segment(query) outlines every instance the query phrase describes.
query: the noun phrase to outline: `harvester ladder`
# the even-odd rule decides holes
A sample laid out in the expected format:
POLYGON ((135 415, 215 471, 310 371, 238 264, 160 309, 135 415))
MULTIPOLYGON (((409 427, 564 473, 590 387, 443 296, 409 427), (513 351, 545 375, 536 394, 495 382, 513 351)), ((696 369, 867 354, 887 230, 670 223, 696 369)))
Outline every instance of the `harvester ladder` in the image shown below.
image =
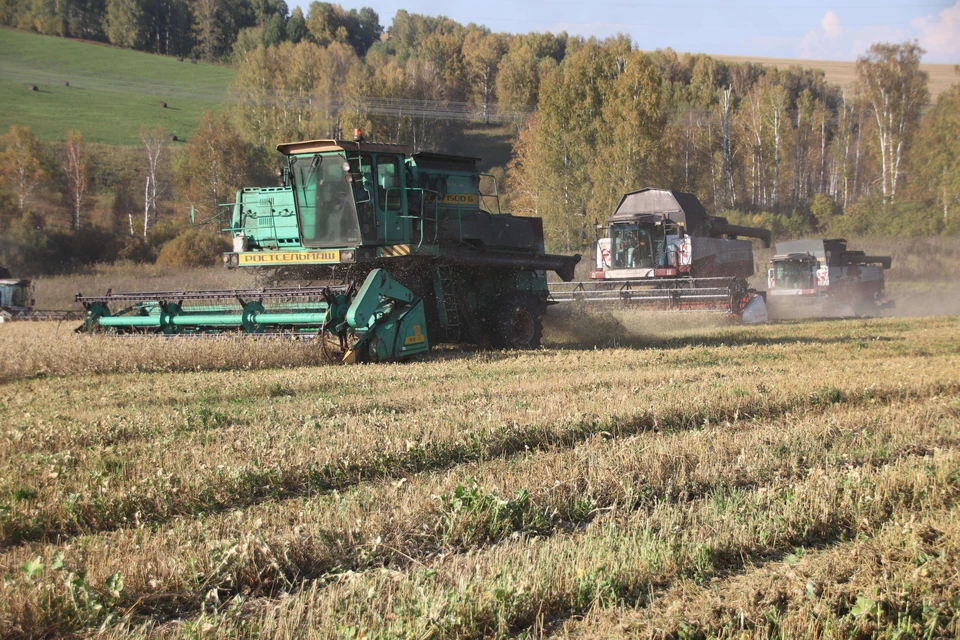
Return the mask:
POLYGON ((439 289, 436 293, 438 302, 440 318, 443 324, 447 342, 458 342, 461 336, 459 307, 455 289, 455 283, 449 266, 440 264, 437 268, 437 284, 439 289))

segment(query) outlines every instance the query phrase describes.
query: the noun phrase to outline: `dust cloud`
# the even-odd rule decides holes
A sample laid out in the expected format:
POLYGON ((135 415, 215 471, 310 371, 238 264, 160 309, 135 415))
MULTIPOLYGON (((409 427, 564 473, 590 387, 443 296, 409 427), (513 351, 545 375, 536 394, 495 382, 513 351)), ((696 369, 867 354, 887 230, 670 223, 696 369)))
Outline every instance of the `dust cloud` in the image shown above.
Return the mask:
POLYGON ((886 284, 886 298, 893 301, 896 306, 892 309, 886 309, 881 312, 882 317, 893 316, 906 317, 960 315, 960 282, 896 282, 886 284))
POLYGON ((544 329, 543 342, 545 346, 592 347, 600 348, 642 346, 667 339, 709 334, 738 324, 729 314, 716 312, 686 312, 633 309, 614 306, 586 306, 578 304, 564 304, 550 307, 544 319, 544 329))

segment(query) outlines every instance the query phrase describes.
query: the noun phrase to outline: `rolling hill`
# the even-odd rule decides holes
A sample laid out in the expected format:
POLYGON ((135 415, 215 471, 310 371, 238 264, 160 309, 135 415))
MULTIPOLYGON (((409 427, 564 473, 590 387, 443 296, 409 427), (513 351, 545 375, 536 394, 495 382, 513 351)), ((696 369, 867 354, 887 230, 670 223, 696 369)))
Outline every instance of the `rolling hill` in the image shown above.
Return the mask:
POLYGON ((189 137, 203 111, 220 107, 235 73, 231 68, 187 61, 93 43, 39 35, 0 28, 0 131, 5 131, 13 124, 29 126, 40 139, 47 141, 64 140, 69 129, 82 131, 85 141, 120 145, 138 143, 140 125, 159 125, 180 138, 189 137))

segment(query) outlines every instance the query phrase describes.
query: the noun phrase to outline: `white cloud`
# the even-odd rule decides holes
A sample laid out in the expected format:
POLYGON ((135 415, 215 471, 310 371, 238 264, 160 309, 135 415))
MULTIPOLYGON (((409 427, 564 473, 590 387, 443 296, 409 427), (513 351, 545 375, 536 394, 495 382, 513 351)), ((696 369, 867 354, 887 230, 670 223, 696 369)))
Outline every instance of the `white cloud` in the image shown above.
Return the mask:
MULTIPOLYGON (((828 11, 821 19, 819 26, 805 34, 800 41, 797 50, 799 57, 808 59, 831 60, 852 60, 861 55, 875 42, 902 42, 917 37, 909 31, 897 27, 881 25, 866 26, 855 29, 844 26, 839 16, 834 11, 828 11)), ((960 7, 960 0, 956 1, 960 7)))
POLYGON ((952 63, 960 62, 960 0, 952 6, 945 8, 938 14, 919 17, 911 21, 911 25, 916 31, 916 35, 922 47, 928 51, 923 60, 929 62, 952 63))
POLYGON ((844 28, 838 15, 832 11, 828 11, 822 18, 819 27, 812 30, 805 34, 799 43, 798 52, 801 58, 818 59, 836 59, 846 57, 846 46, 843 40, 844 28))
POLYGON ((842 28, 839 16, 832 11, 828 11, 821 20, 821 26, 824 34, 829 40, 834 40, 840 37, 842 33, 842 28))

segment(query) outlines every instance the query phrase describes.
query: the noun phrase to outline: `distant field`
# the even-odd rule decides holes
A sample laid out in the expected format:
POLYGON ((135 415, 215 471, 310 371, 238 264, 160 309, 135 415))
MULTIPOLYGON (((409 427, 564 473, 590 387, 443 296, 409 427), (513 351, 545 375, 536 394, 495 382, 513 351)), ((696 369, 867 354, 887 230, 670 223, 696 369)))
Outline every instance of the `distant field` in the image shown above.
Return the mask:
MULTIPOLYGON (((826 80, 846 88, 852 87, 855 80, 855 63, 848 61, 831 61, 741 56, 715 55, 714 57, 731 62, 750 62, 768 65, 773 65, 780 69, 798 65, 807 68, 820 69, 824 71, 826 80)), ((960 81, 960 76, 956 73, 954 65, 946 64, 929 64, 923 63, 920 67, 929 74, 929 88, 932 100, 951 86, 960 81)))
POLYGON ((158 125, 180 138, 189 138, 202 111, 219 108, 236 73, 228 67, 177 61, 171 58, 96 44, 38 35, 0 28, 0 131, 5 131, 13 124, 29 126, 40 139, 48 141, 64 140, 69 129, 81 130, 86 141, 110 144, 138 144, 140 125, 158 125), (28 85, 36 85, 39 91, 32 91, 28 85), (162 108, 159 102, 166 102, 169 108, 162 108))

